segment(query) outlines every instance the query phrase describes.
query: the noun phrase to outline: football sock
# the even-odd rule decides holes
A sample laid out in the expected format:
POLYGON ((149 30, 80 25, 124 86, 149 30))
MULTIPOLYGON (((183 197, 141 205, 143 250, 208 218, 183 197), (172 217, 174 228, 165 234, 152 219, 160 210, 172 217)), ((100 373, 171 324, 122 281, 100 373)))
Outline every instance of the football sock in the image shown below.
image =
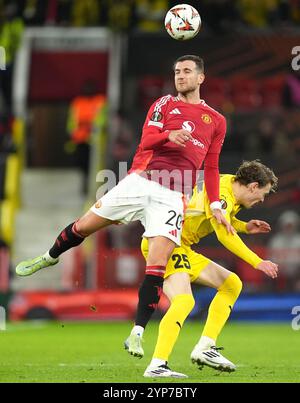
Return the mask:
POLYGON ((145 328, 151 317, 158 305, 162 291, 163 283, 164 280, 163 277, 165 270, 165 266, 146 266, 146 274, 143 282, 139 290, 139 299, 136 316, 135 325, 145 328))
POLYGON ((209 307, 207 320, 205 326, 203 330, 202 335, 216 341, 219 334, 224 326, 239 295, 241 291, 242 287, 241 281, 235 273, 231 273, 227 278, 221 286, 219 287, 217 292, 209 307))
POLYGON ((56 240, 54 244, 48 252, 51 258, 56 258, 66 251, 73 247, 77 246, 82 243, 85 238, 80 234, 77 232, 76 227, 76 222, 74 222, 67 226, 59 235, 56 240))
POLYGON ((153 357, 154 358, 163 360, 168 361, 170 355, 172 351, 177 339, 184 322, 187 317, 192 310, 194 306, 195 302, 193 296, 190 294, 181 294, 174 297, 168 310, 162 319, 159 326, 159 332, 157 341, 153 357))
POLYGON ((216 345, 216 340, 210 338, 206 336, 201 336, 201 337, 198 343, 197 344, 198 348, 202 350, 206 350, 211 348, 211 347, 216 345))

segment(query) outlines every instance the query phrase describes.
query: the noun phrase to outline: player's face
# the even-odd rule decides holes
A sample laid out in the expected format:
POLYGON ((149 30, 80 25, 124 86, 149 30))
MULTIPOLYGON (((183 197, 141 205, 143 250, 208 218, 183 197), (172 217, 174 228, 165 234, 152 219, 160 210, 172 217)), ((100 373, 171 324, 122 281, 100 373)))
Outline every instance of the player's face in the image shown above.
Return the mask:
POLYGON ((250 208, 259 203, 263 202, 265 198, 269 193, 271 189, 271 184, 267 184, 267 185, 263 187, 259 187, 258 182, 254 182, 247 185, 247 190, 245 193, 244 199, 242 204, 247 208, 250 208))
POLYGON ((178 62, 175 67, 175 84, 176 90, 180 93, 185 94, 197 90, 202 82, 204 81, 204 74, 199 72, 196 65, 194 61, 186 60, 187 61, 178 62))

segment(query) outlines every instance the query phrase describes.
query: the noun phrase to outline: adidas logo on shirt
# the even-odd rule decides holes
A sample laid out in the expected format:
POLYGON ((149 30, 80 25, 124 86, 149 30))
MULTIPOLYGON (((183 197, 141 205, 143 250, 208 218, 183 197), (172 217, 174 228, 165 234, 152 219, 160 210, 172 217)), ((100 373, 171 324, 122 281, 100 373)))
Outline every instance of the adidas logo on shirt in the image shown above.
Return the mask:
POLYGON ((171 114, 181 114, 180 110, 177 108, 173 109, 170 113, 171 114))
POLYGON ((170 231, 169 230, 169 234, 173 235, 171 236, 177 237, 177 230, 175 229, 170 231))

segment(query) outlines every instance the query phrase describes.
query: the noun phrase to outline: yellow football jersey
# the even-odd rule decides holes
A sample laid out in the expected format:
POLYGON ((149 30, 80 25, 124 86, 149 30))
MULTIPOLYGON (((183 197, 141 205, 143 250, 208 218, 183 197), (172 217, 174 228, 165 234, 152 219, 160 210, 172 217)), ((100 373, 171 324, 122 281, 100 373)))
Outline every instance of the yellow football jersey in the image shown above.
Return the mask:
MULTIPOLYGON (((192 197, 186 209, 182 235, 182 246, 175 248, 167 266, 165 277, 177 272, 184 272, 188 273, 193 281, 198 277, 200 272, 208 265, 210 261, 202 255, 195 252, 191 249, 191 244, 197 244, 201 239, 214 231, 220 243, 237 256, 256 268, 256 266, 263 260, 247 247, 237 233, 234 234, 228 233, 224 225, 218 224, 210 209, 210 204, 205 189, 201 189, 195 187, 192 197)), ((232 186, 235 176, 226 174, 220 176, 220 199, 226 219, 230 222, 237 232, 247 233, 246 226, 247 223, 236 218, 236 214, 241 210, 242 206, 238 204, 235 198, 232 186)), ((148 252, 148 240, 144 238, 142 242, 142 252, 145 258, 147 258, 148 252)))
MULTIPOLYGON (((206 236, 214 231, 217 235, 218 239, 225 247, 250 264, 255 267, 263 260, 248 248, 237 234, 228 234, 226 228, 222 225, 217 223, 213 216, 210 207, 210 203, 204 187, 201 191, 196 186, 186 211, 182 235, 182 243, 187 246, 198 243, 200 239, 206 236)), ((223 212, 228 222, 230 222, 237 232, 247 233, 246 226, 247 223, 236 218, 236 214, 241 210, 242 206, 237 203, 233 191, 232 186, 235 176, 226 174, 220 176, 220 198, 223 212)))
MULTIPOLYGON (((210 209, 210 204, 204 187, 200 192, 196 185, 194 189, 193 195, 188 205, 186 210, 182 236, 182 241, 187 245, 197 244, 201 239, 214 231, 210 221, 212 217, 212 213, 210 209)), ((230 222, 240 210, 241 206, 236 203, 232 188, 232 183, 234 179, 234 175, 228 175, 220 175, 220 199, 222 206, 222 208, 228 221, 230 222)), ((243 232, 247 232, 245 227, 243 232)))

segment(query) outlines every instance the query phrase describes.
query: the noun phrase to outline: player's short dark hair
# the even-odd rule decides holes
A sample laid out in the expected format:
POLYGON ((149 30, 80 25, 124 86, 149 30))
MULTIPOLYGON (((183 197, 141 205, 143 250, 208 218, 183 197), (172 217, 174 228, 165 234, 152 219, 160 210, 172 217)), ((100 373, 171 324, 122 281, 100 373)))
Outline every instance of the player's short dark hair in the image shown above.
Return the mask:
POLYGON ((180 57, 176 60, 175 61, 173 65, 173 69, 175 70, 175 67, 178 62, 182 62, 188 60, 195 62, 196 66, 196 68, 200 71, 198 72, 204 73, 204 62, 202 58, 196 55, 185 55, 180 57))
POLYGON ((271 183, 271 191, 274 192, 277 190, 278 179, 272 170, 263 164, 257 159, 252 161, 243 161, 243 162, 238 169, 235 175, 235 181, 236 181, 245 186, 253 182, 257 182, 260 188, 261 188, 271 183))

